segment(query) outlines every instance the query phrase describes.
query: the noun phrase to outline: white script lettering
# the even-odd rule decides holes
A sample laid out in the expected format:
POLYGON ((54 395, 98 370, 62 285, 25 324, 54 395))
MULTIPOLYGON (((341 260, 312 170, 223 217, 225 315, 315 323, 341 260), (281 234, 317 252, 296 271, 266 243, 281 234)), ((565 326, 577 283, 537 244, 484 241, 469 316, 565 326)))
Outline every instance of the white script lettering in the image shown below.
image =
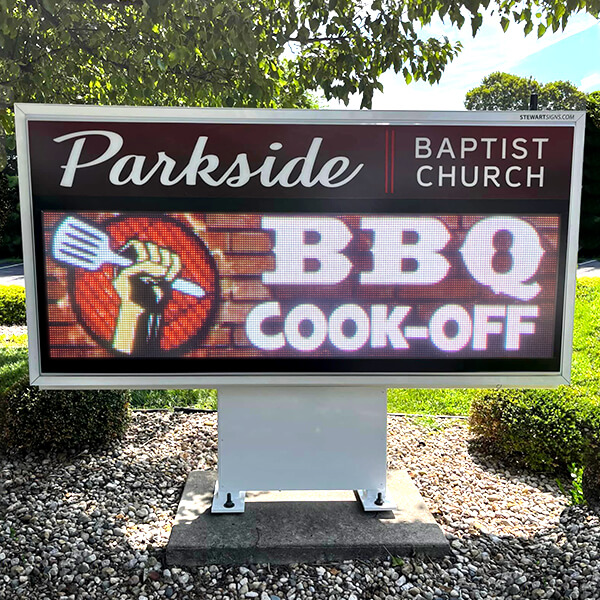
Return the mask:
MULTIPOLYGON (((354 167, 347 156, 335 156, 323 162, 318 160, 323 138, 314 137, 305 153, 284 162, 275 155, 267 155, 260 164, 251 166, 247 153, 240 152, 228 166, 215 154, 205 152, 209 141, 208 136, 199 136, 185 166, 178 171, 176 160, 163 151, 157 152, 155 159, 139 154, 127 154, 117 157, 124 144, 123 137, 115 132, 102 130, 85 130, 64 135, 53 139, 58 143, 74 140, 66 164, 60 166, 64 171, 60 184, 63 187, 72 187, 78 171, 105 163, 110 164, 109 182, 117 186, 132 184, 137 186, 146 185, 158 172, 160 185, 171 186, 185 180, 185 185, 196 186, 198 178, 207 186, 216 187, 224 185, 237 188, 242 187, 253 179, 257 179, 264 188, 278 185, 287 188, 299 185, 309 188, 319 184, 326 188, 338 188, 352 181, 364 167, 363 162, 354 167), (98 156, 82 158, 86 141, 92 136, 104 136, 109 142, 108 148, 98 156), (317 169, 316 165, 321 162, 321 166, 317 169)), ((284 146, 280 141, 269 144, 270 151, 279 151, 284 146)))

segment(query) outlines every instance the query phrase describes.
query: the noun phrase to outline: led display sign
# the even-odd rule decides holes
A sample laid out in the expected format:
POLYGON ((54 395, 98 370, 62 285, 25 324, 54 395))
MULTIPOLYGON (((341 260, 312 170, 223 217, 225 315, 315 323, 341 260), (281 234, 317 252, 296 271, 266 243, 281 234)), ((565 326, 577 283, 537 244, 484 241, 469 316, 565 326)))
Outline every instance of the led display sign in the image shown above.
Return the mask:
POLYGON ((581 113, 524 114, 268 111, 97 108, 18 105, 17 116, 25 249, 32 382, 47 386, 188 386, 282 382, 412 386, 553 385, 568 381, 582 145, 581 113))

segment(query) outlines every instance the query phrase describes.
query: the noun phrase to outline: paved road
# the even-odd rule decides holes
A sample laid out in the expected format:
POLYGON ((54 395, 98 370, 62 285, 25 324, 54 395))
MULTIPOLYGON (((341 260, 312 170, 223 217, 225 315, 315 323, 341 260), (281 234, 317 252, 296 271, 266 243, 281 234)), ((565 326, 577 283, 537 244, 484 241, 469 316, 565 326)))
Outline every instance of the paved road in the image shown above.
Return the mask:
POLYGON ((596 260, 590 260, 582 262, 578 266, 577 277, 600 277, 600 261, 596 260))
POLYGON ((19 285, 24 287, 23 264, 16 262, 12 263, 0 264, 0 285, 19 285))
MULTIPOLYGON (((0 285, 19 285, 24 287, 23 267, 23 263, 13 263, 15 264, 0 265, 0 285)), ((600 261, 596 260, 588 260, 579 264, 577 272, 577 277, 600 277, 600 261)))

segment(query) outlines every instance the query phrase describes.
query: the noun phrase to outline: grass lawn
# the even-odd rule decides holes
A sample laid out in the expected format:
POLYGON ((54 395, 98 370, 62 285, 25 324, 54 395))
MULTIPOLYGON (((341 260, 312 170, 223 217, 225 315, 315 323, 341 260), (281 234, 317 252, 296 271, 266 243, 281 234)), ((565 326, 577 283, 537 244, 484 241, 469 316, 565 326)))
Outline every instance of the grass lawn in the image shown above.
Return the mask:
POLYGON ((28 361, 27 344, 27 336, 10 336, 0 335, 0 394, 5 391, 18 380, 27 376, 28 370, 27 359, 28 361))
MULTIPOLYGON (((588 387, 589 395, 600 399, 600 278, 584 278, 578 280, 573 347, 572 384, 588 387)), ((457 415, 466 415, 469 411, 474 390, 464 389, 389 389, 388 394, 388 412, 457 415)), ((132 390, 132 408, 163 408, 184 407, 213 409, 217 407, 216 390, 132 390)), ((27 359, 26 336, 14 336, 10 338, 0 335, 0 393, 9 387, 17 379, 27 374, 27 359)))
MULTIPOLYGON (((572 384, 587 387, 590 395, 600 399, 600 278, 580 278, 577 283, 573 340, 572 384)), ((396 412, 457 415, 466 415, 469 411, 474 390, 464 389, 389 389, 388 394, 388 412, 396 412)))
POLYGON ((201 389, 189 389, 187 390, 132 390, 132 408, 165 408, 170 409, 176 407, 182 407, 202 409, 217 409, 217 394, 216 390, 201 389))
POLYGON ((397 413, 418 413, 422 414, 465 415, 469 412, 473 390, 465 389, 388 389, 388 412, 397 413))
MULTIPOLYGON (((206 409, 216 409, 217 405, 216 396, 216 390, 132 390, 132 400, 131 404, 133 408, 167 408, 182 407, 206 409)), ((27 335, 13 336, 0 335, 0 394, 7 390, 16 381, 27 376, 28 368, 27 335)))
POLYGON ((572 384, 587 387, 590 395, 600 399, 600 278, 583 278, 578 280, 575 310, 575 320, 573 338, 572 384))

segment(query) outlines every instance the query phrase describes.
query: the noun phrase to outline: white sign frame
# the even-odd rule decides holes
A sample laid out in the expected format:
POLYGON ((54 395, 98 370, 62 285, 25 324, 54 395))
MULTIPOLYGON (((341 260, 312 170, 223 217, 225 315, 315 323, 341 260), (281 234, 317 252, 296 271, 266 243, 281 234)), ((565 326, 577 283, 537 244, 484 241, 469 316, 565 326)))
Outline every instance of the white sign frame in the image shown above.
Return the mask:
POLYGON ((63 389, 135 388, 139 389, 194 388, 259 385, 340 386, 356 385, 413 388, 470 387, 552 387, 570 382, 576 272, 585 121, 585 112, 536 113, 526 112, 415 112, 385 111, 230 109, 65 106, 37 104, 16 104, 15 108, 25 277, 29 342, 30 383, 46 388, 63 389), (93 121, 227 123, 394 125, 407 124, 448 125, 516 125, 527 127, 552 124, 557 127, 572 127, 574 132, 564 297, 560 369, 556 372, 544 372, 418 373, 413 374, 381 373, 314 374, 232 373, 225 375, 198 375, 193 373, 141 375, 45 373, 41 370, 39 343, 38 298, 34 268, 34 249, 32 195, 27 127, 29 120, 50 120, 66 121, 93 121))

